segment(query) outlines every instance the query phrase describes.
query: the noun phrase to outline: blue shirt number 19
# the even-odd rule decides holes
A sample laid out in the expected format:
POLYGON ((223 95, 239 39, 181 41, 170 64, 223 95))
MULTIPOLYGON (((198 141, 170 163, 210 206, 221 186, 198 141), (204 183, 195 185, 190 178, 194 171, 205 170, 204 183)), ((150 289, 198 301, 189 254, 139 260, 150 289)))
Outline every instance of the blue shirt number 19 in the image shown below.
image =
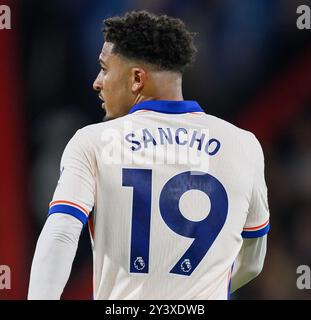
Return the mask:
MULTIPOLYGON (((195 239, 191 245, 170 271, 170 273, 190 276, 207 253, 223 227, 227 217, 228 209, 228 199, 226 191, 219 180, 207 173, 188 171, 176 175, 167 181, 160 193, 159 206, 161 215, 164 221, 171 230, 182 236, 195 239), (200 221, 192 221, 183 216, 179 209, 179 200, 184 193, 191 189, 199 190, 203 192, 209 197, 211 205, 210 211, 206 218, 200 221)), ((149 273, 149 259, 151 216, 152 182, 152 169, 134 169, 124 168, 122 186, 133 187, 132 217, 130 267, 130 273, 149 273)))

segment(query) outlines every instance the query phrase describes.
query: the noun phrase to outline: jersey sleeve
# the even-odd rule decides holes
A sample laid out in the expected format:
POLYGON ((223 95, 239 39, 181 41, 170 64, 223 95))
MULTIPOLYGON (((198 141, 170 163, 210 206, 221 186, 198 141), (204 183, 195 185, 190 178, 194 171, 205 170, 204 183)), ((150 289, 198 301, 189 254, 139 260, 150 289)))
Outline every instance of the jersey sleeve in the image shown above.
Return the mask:
POLYGON ((267 190, 264 173, 264 157, 262 149, 257 139, 252 134, 253 140, 252 145, 250 149, 253 163, 252 164, 254 168, 253 183, 249 207, 247 218, 243 229, 242 236, 244 238, 255 238, 263 236, 268 233, 270 229, 269 218, 270 215, 269 212, 267 190))
POLYGON ((91 146, 85 134, 81 134, 81 130, 78 130, 77 132, 69 142, 64 151, 61 161, 60 170, 60 177, 52 200, 49 207, 48 215, 55 213, 59 213, 68 214, 80 220, 83 225, 87 223, 89 215, 94 205, 95 189, 95 176, 94 163, 95 161, 91 146))

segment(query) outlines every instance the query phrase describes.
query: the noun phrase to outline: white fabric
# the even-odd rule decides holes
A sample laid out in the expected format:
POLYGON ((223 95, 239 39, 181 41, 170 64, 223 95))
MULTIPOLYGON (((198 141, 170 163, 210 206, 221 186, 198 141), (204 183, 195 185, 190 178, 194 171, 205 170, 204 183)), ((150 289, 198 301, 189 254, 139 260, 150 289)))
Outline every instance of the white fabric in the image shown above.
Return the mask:
POLYGON ((82 227, 81 222, 69 215, 56 213, 48 217, 38 240, 34 257, 32 264, 29 287, 28 296, 28 300, 59 300, 70 275, 73 260, 75 256, 82 227))
MULTIPOLYGON (((260 231, 266 224, 269 218, 267 199, 267 190, 264 178, 264 159, 260 145, 254 135, 238 128, 225 121, 204 113, 168 114, 150 111, 138 111, 122 118, 86 127, 78 131, 68 144, 62 157, 61 166, 62 173, 53 198, 52 207, 60 203, 83 211, 87 217, 93 206, 95 210, 93 251, 94 263, 94 299, 227 299, 232 265, 239 253, 243 242, 241 234, 244 228, 249 233, 260 231), (225 223, 213 244, 190 276, 170 273, 170 271, 193 243, 194 239, 179 234, 168 226, 161 215, 159 205, 161 192, 165 184, 173 177, 187 171, 200 171, 205 172, 216 178, 223 186, 228 196, 228 212, 225 223), (149 273, 141 274, 130 272, 131 236, 133 217, 133 202, 134 188, 124 183, 124 170, 129 168, 152 170, 150 239, 149 246, 149 273), (162 144, 158 128, 170 129, 173 135, 173 143, 162 144), (217 153, 209 156, 204 150, 212 152, 215 148, 215 142, 210 147, 206 144, 209 139, 217 139, 221 145, 217 153), (156 158, 173 164, 154 163, 155 152, 165 152, 165 156, 156 158), (184 128, 189 133, 179 132, 180 142, 185 143, 177 145, 174 138, 180 128, 184 128), (205 133, 205 138, 199 152, 197 138, 205 133), (174 158, 178 160, 178 153, 185 161, 173 162, 174 158), (200 162, 190 164, 187 156, 200 162), (134 156, 135 163, 130 163, 134 156)), ((211 206, 210 199, 199 190, 191 190, 192 195, 189 200, 186 192, 179 203, 183 216, 192 221, 200 221, 208 215, 211 206)), ((135 267, 145 268, 146 262, 137 256, 135 267)), ((146 183, 136 178, 136 183, 146 183)), ((148 227, 143 225, 144 230, 148 227)))
POLYGON ((266 253, 267 241, 267 235, 261 237, 252 239, 244 239, 242 247, 236 260, 233 268, 232 273, 231 294, 235 291, 246 284, 257 276, 262 270, 264 263, 266 253))
MULTIPOLYGON (((73 258, 77 248, 78 242, 82 227, 81 223, 73 217, 69 215, 57 214, 53 214, 48 219, 39 238, 32 266, 28 297, 29 300, 42 300, 46 299, 51 300, 56 300, 60 298, 70 273, 73 258)), ((266 235, 262 237, 253 239, 244 239, 243 244, 238 256, 235 261, 232 273, 231 293, 232 293, 256 277, 262 270, 266 253, 267 239, 266 235)))

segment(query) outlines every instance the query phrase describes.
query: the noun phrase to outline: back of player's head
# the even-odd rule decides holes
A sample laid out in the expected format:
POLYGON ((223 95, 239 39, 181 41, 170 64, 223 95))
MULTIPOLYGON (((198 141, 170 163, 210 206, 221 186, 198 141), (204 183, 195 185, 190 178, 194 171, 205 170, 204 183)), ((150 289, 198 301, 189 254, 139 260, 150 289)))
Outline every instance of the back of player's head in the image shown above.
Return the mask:
POLYGON ((152 14, 146 11, 133 11, 127 13, 121 17, 114 17, 104 20, 104 24, 103 31, 105 35, 105 40, 114 44, 114 53, 119 54, 127 58, 139 60, 151 64, 161 70, 175 71, 183 73, 186 67, 190 65, 194 58, 196 50, 193 40, 194 34, 188 31, 184 23, 179 19, 173 18, 166 15, 159 15, 152 14))

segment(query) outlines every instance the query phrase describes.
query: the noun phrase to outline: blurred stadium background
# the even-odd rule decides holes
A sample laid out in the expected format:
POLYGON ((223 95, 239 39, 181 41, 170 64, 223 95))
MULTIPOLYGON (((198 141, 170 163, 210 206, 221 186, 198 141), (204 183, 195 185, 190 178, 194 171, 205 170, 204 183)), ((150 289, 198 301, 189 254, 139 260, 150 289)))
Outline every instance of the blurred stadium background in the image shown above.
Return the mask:
MULTIPOLYGON (((269 189, 271 224, 265 267, 260 276, 232 297, 236 299, 311 299, 311 290, 297 290, 296 283, 298 266, 304 264, 311 266, 311 53, 311 30, 298 30, 296 26, 297 6, 303 4, 311 5, 310 1, 278 0, 132 0, 125 1, 83 0, 15 1, 9 0, 3 2, 12 9, 12 30, 0 30, 0 142, 1 152, 0 163, 1 177, 0 202, 0 265, 9 265, 12 272, 12 290, 0 290, 0 299, 26 299, 31 263, 37 239, 45 221, 48 206, 58 179, 60 157, 67 142, 77 129, 88 124, 102 121, 102 113, 97 95, 92 91, 92 83, 99 69, 97 61, 103 41, 101 22, 104 18, 134 9, 147 9, 156 13, 164 13, 182 18, 192 31, 199 32, 196 39, 199 52, 193 68, 188 70, 184 78, 184 98, 198 100, 208 113, 218 116, 255 133, 263 146, 266 159, 266 178, 269 189)), ((91 250, 88 234, 85 230, 81 239, 72 274, 64 294, 64 299, 90 299, 92 271, 91 250)))

